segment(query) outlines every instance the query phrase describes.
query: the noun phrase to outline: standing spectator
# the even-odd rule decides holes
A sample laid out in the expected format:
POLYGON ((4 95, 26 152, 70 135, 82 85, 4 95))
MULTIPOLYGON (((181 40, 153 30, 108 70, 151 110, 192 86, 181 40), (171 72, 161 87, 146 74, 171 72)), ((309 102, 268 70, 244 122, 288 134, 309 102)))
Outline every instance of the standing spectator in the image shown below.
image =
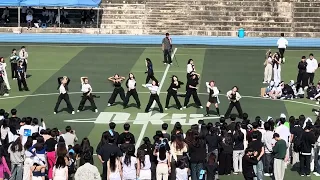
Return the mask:
POLYGON ((10 15, 8 7, 6 7, 3 12, 2 17, 2 18, 4 22, 4 24, 5 24, 10 22, 9 17, 9 13, 10 15))
POLYGON ((188 149, 187 145, 183 140, 183 135, 181 134, 177 134, 179 135, 175 135, 175 138, 173 142, 171 143, 170 147, 170 151, 172 156, 171 165, 171 174, 170 174, 172 179, 177 179, 175 178, 176 174, 176 165, 179 160, 180 159, 184 158, 183 154, 184 155, 187 153, 188 149))
POLYGON ((31 180, 30 178, 30 174, 31 174, 30 170, 33 164, 33 162, 32 158, 33 154, 27 150, 30 150, 28 149, 32 147, 33 143, 33 139, 30 135, 27 139, 26 143, 24 145, 25 159, 23 165, 24 163, 23 168, 23 180, 31 180))
POLYGON ((10 180, 22 180, 23 178, 23 171, 24 153, 24 149, 20 138, 17 138, 16 141, 11 144, 8 149, 8 153, 10 154, 11 168, 12 175, 10 178, 10 180))
POLYGON ((196 132, 193 137, 193 140, 190 146, 189 145, 189 150, 191 169, 191 175, 192 179, 196 180, 199 179, 200 173, 200 172, 203 168, 203 163, 205 163, 206 155, 206 145, 204 140, 200 138, 199 134, 196 132))
POLYGON ((240 122, 237 122, 236 125, 235 130, 233 134, 233 164, 234 174, 242 173, 242 158, 244 154, 244 135, 240 129, 240 122))
POLYGON ((151 164, 150 157, 145 150, 139 149, 138 148, 137 157, 137 179, 146 180, 150 180, 151 178, 151 164))
POLYGON ((48 12, 48 23, 52 23, 50 24, 54 23, 54 20, 55 12, 52 10, 48 12))
POLYGON ((87 14, 84 9, 81 13, 81 24, 86 24, 87 18, 87 14))
POLYGON ((156 169, 156 180, 168 180, 168 176, 171 170, 170 163, 170 157, 169 153, 164 145, 158 145, 154 150, 154 156, 156 156, 158 163, 156 169))
POLYGON ((22 19, 21 17, 21 22, 24 23, 26 22, 27 10, 28 8, 25 6, 23 6, 21 11, 21 15, 22 19))
POLYGON ((284 38, 284 33, 281 33, 281 38, 279 38, 277 42, 278 48, 280 55, 280 59, 284 64, 285 60, 284 53, 288 45, 288 41, 284 38))
POLYGON ((44 6, 42 12, 42 17, 41 21, 44 23, 48 23, 47 22, 49 18, 49 12, 44 6))
POLYGON ((252 135, 252 142, 249 143, 248 148, 252 149, 257 152, 258 152, 258 156, 257 157, 258 163, 253 167, 257 177, 256 179, 258 180, 262 180, 263 178, 263 166, 262 159, 261 159, 264 154, 264 146, 260 139, 259 141, 258 139, 258 135, 259 136, 257 132, 253 132, 252 135))
POLYGON ((108 168, 107 179, 110 180, 122 180, 123 176, 122 170, 122 166, 118 156, 117 155, 112 153, 111 155, 110 153, 110 158, 107 163, 107 170, 108 168))
POLYGON ((275 180, 283 180, 284 178, 286 165, 285 162, 287 150, 287 145, 286 141, 281 139, 279 134, 277 133, 276 132, 273 136, 273 138, 277 141, 274 147, 273 146, 274 162, 274 176, 275 180))
POLYGON ((53 180, 67 180, 68 178, 68 166, 66 164, 65 160, 63 156, 59 156, 57 159, 56 163, 53 169, 53 180))
POLYGON ((316 138, 314 134, 311 130, 312 128, 312 124, 308 123, 307 123, 304 131, 301 135, 301 137, 299 137, 301 142, 300 147, 301 148, 300 155, 300 175, 303 176, 310 176, 310 172, 311 154, 312 148, 316 141, 316 138))
MULTIPOLYGON (((233 143, 232 138, 230 134, 227 134, 223 141, 221 145, 221 150, 219 156, 219 175, 229 175, 231 174, 232 164, 233 145, 233 143)), ((239 171, 238 168, 237 171, 239 171)))
POLYGON ((263 137, 262 142, 263 144, 264 142, 264 151, 265 151, 263 164, 264 166, 264 172, 265 172, 264 176, 268 176, 266 177, 272 176, 273 170, 273 165, 272 167, 273 161, 273 151, 272 149, 274 144, 274 140, 273 138, 274 134, 271 128, 271 126, 269 122, 265 122, 264 125, 264 127, 266 131, 263 137))
POLYGON ((28 137, 31 136, 32 136, 33 133, 36 133, 34 132, 33 131, 33 127, 31 125, 31 118, 26 118, 25 125, 21 126, 20 130, 19 131, 20 136, 22 139, 22 144, 24 145, 26 142, 28 137))
POLYGON ((167 123, 163 123, 162 126, 162 131, 163 137, 169 141, 171 141, 171 138, 169 133, 167 133, 168 125, 167 123))
POLYGON ((56 137, 56 132, 53 130, 51 130, 50 135, 51 133, 51 137, 45 141, 46 148, 47 154, 48 170, 48 176, 49 180, 52 180, 53 176, 53 169, 56 159, 56 155, 55 148, 57 144, 56 137))
MULTIPOLYGON (((216 157, 215 153, 210 153, 208 157, 208 160, 205 166, 206 173, 207 177, 207 180, 217 180, 217 178, 215 178, 217 173, 218 169, 217 157, 216 157)), ((242 172, 242 169, 241 170, 242 172)))
POLYGON ((243 156, 242 165, 243 171, 242 169, 243 175, 245 180, 254 180, 255 176, 256 177, 253 166, 258 164, 257 155, 258 157, 258 152, 253 150, 254 149, 247 148, 245 151, 245 155, 243 156))
MULTIPOLYGON (((311 54, 313 53, 309 54, 309 58, 306 60, 307 64, 306 70, 307 74, 307 80, 308 84, 312 84, 310 83, 314 84, 313 83, 315 72, 318 68, 318 63, 316 59, 315 59, 313 54, 311 54)), ((306 90, 306 87, 305 88, 306 90)))
POLYGON ((123 144, 125 142, 125 138, 127 134, 130 136, 130 142, 131 144, 135 144, 135 139, 134 135, 130 132, 130 124, 126 123, 123 125, 124 131, 124 132, 119 135, 118 144, 123 144))
POLYGON ((296 90, 298 93, 300 89, 300 87, 304 88, 308 86, 307 73, 306 74, 307 66, 306 57, 304 56, 302 56, 301 60, 298 64, 298 71, 297 80, 296 85, 297 83, 296 90))
POLYGON ((32 153, 34 157, 33 159, 35 163, 37 163, 41 165, 45 165, 47 164, 46 161, 46 150, 45 143, 43 137, 39 136, 41 137, 37 137, 37 141, 35 145, 34 144, 31 148, 30 147, 28 151, 32 153))
POLYGON ((91 156, 91 161, 89 162, 93 165, 94 164, 93 159, 93 153, 94 149, 93 148, 90 144, 90 142, 88 138, 84 138, 81 143, 80 156, 80 166, 81 166, 86 163, 84 160, 84 156, 91 156))
POLYGON ((315 161, 317 162, 317 166, 315 167, 317 167, 316 172, 313 173, 314 175, 318 177, 319 175, 320 177, 320 149, 319 151, 320 148, 320 135, 317 140, 317 145, 319 153, 318 151, 318 161, 316 158, 315 161))
POLYGON ((101 180, 101 177, 97 167, 93 165, 90 163, 91 159, 91 157, 86 155, 83 158, 86 163, 78 168, 75 174, 75 180, 101 180))
POLYGON ((70 146, 74 146, 74 143, 78 141, 78 138, 77 138, 75 130, 72 130, 71 126, 67 126, 66 129, 65 127, 66 133, 61 136, 64 138, 66 145, 67 146, 72 145, 70 146))
POLYGON ((27 24, 27 28, 29 31, 30 27, 31 29, 33 25, 32 24, 33 20, 33 16, 31 12, 30 11, 26 17, 27 24))
POLYGON ((94 10, 92 9, 91 8, 89 12, 90 24, 91 24, 95 22, 96 14, 94 10))
POLYGON ((134 155, 134 152, 135 150, 131 148, 129 148, 127 152, 121 160, 123 175, 122 179, 127 180, 136 179, 137 175, 136 168, 137 163, 137 159, 134 155))
POLYGON ((298 145, 299 147, 299 142, 297 142, 301 140, 299 138, 303 132, 303 130, 300 124, 300 122, 298 118, 296 121, 295 119, 294 125, 291 130, 291 134, 290 139, 292 150, 292 166, 293 170, 296 170, 299 164, 299 150, 300 152, 298 145))

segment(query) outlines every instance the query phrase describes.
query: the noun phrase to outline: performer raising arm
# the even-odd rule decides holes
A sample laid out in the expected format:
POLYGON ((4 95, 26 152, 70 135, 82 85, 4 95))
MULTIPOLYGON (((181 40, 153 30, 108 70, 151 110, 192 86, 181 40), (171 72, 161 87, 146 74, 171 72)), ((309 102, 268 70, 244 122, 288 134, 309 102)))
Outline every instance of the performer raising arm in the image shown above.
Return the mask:
POLYGON ((68 86, 70 82, 70 80, 67 76, 63 76, 58 78, 58 83, 59 85, 57 89, 59 90, 59 94, 58 99, 55 106, 54 110, 54 114, 57 114, 58 109, 61 102, 63 99, 66 103, 68 108, 71 113, 71 114, 75 114, 73 106, 71 104, 68 93, 68 86))
POLYGON ((213 103, 215 105, 216 109, 217 115, 220 116, 220 113, 218 105, 220 103, 219 101, 218 94, 219 96, 219 91, 217 87, 215 85, 215 81, 209 81, 211 82, 206 82, 207 90, 208 94, 209 92, 209 97, 208 101, 206 105, 206 114, 207 112, 206 116, 209 116, 209 109, 211 104, 213 103))
POLYGON ((126 87, 128 88, 127 92, 123 106, 125 107, 123 108, 127 108, 127 106, 129 102, 131 95, 132 95, 135 100, 137 104, 138 109, 140 109, 141 106, 138 94, 136 90, 136 81, 134 76, 131 72, 129 75, 129 77, 126 82, 126 87))
POLYGON ((156 81, 152 81, 152 84, 146 84, 145 87, 147 87, 150 91, 150 96, 149 101, 146 107, 145 111, 147 114, 150 110, 150 108, 153 102, 156 101, 156 103, 157 103, 160 110, 160 113, 163 113, 163 108, 159 98, 159 96, 157 92, 159 87, 158 83, 156 81))
POLYGON ((124 103, 125 99, 125 95, 124 90, 121 85, 122 81, 125 80, 125 77, 120 76, 117 74, 116 74, 113 76, 108 78, 109 81, 113 82, 114 88, 113 92, 111 96, 108 101, 108 106, 112 106, 114 103, 118 94, 120 94, 120 97, 124 103))
POLYGON ((198 87, 197 86, 199 83, 199 79, 200 75, 195 73, 196 72, 191 72, 190 74, 190 78, 188 79, 187 86, 187 90, 184 103, 184 108, 186 108, 189 102, 191 95, 193 96, 194 101, 199 108, 203 108, 202 106, 199 98, 197 92, 198 87))
POLYGON ((89 83, 88 77, 82 77, 80 78, 81 84, 81 90, 83 94, 82 98, 79 105, 77 112, 78 112, 82 111, 87 100, 89 100, 91 104, 91 107, 92 111, 97 112, 98 112, 97 108, 94 101, 94 96, 92 94, 92 88, 90 84, 89 83))
POLYGON ((239 118, 242 118, 243 112, 242 114, 242 109, 239 101, 241 98, 240 94, 238 92, 238 88, 239 87, 235 86, 231 90, 227 92, 227 98, 228 98, 230 102, 229 106, 225 115, 225 118, 229 118, 231 112, 234 106, 237 110, 239 115, 239 118))
POLYGON ((182 107, 180 102, 177 96, 177 92, 180 87, 180 86, 184 84, 183 82, 179 81, 177 76, 173 75, 171 79, 171 83, 170 86, 167 91, 168 92, 167 95, 166 99, 165 110, 169 109, 168 108, 169 102, 172 95, 176 103, 177 108, 181 110, 182 110, 182 107))

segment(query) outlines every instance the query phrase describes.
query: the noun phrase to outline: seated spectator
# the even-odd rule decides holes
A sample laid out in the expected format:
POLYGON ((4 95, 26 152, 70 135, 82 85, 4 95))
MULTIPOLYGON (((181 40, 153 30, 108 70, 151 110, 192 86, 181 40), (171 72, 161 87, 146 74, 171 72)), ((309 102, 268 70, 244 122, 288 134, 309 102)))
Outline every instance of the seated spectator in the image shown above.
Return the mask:
POLYGON ((269 93, 269 97, 272 99, 277 99, 281 98, 282 94, 282 88, 281 84, 278 86, 273 88, 269 93))
POLYGON ((41 22, 46 23, 47 23, 47 22, 49 19, 49 11, 44 7, 43 6, 42 15, 41 22))
POLYGON ((69 24, 69 20, 67 19, 68 13, 66 10, 65 11, 63 7, 60 14, 61 14, 61 23, 64 24, 69 24))
POLYGON ((286 100, 290 99, 292 100, 294 96, 294 92, 293 88, 289 85, 284 83, 285 82, 281 82, 280 85, 282 88, 282 94, 280 98, 281 99, 286 99, 286 100))
POLYGON ((33 18, 33 16, 31 12, 30 11, 26 17, 28 30, 29 29, 32 28, 33 24, 32 26, 33 18))
POLYGON ((81 24, 86 24, 87 16, 86 12, 85 11, 84 9, 81 13, 81 24))
POLYGON ((54 21, 55 13, 52 9, 52 11, 49 11, 48 14, 48 22, 46 23, 53 23, 54 21))
POLYGON ((320 84, 317 84, 317 87, 313 85, 315 84, 311 83, 310 83, 308 88, 307 89, 307 98, 311 100, 315 100, 316 99, 315 96, 319 94, 320 84))
POLYGON ((88 15, 90 22, 90 24, 95 22, 96 14, 94 10, 92 9, 91 8, 88 15))
POLYGON ((3 12, 2 17, 2 18, 5 24, 8 23, 9 23, 9 10, 7 6, 3 12))

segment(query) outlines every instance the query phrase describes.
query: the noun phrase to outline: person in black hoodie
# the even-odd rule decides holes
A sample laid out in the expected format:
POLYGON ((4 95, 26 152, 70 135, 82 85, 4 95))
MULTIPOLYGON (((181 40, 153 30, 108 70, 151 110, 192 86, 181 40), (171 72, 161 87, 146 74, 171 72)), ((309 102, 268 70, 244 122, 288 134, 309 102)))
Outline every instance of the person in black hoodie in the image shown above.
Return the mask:
POLYGON ((203 170, 204 163, 206 162, 206 144, 204 140, 200 138, 199 133, 195 132, 193 138, 193 142, 190 144, 189 148, 189 152, 191 168, 191 179, 195 180, 199 179, 200 174, 201 170, 203 170))
POLYGON ((256 166, 258 162, 257 158, 258 154, 258 152, 253 150, 254 149, 247 148, 245 151, 245 155, 243 156, 242 163, 242 169, 243 175, 245 180, 254 180, 254 177, 256 177, 253 167, 255 164, 256 166))
POLYGON ((235 130, 233 134, 233 143, 234 141, 233 150, 233 164, 234 174, 237 174, 242 172, 242 158, 244 154, 244 135, 240 129, 241 128, 240 123, 241 122, 237 122, 236 125, 235 130))
POLYGON ((128 105, 131 95, 135 100, 138 108, 139 110, 141 106, 138 94, 136 90, 136 83, 135 76, 131 73, 129 73, 129 76, 126 82, 126 87, 128 88, 124 103, 123 102, 124 109, 128 107, 128 105))
POLYGON ((177 96, 177 92, 180 87, 184 84, 183 82, 179 81, 177 76, 173 75, 171 79, 171 83, 170 86, 167 91, 168 92, 167 95, 166 99, 165 110, 167 110, 169 105, 169 103, 171 96, 173 97, 176 103, 177 108, 181 110, 182 110, 182 107, 180 102, 177 96))
POLYGON ((108 101, 108 106, 112 106, 114 103, 116 99, 119 93, 121 99, 122 99, 123 103, 125 100, 125 95, 123 87, 121 85, 122 81, 125 80, 125 77, 120 76, 117 74, 116 74, 113 76, 108 78, 108 80, 112 82, 114 87, 114 88, 113 92, 108 101))
POLYGON ((299 70, 298 72, 296 86, 297 84, 296 88, 297 92, 299 91, 300 87, 304 88, 304 87, 308 86, 308 85, 306 70, 307 65, 306 58, 305 56, 302 56, 301 60, 298 64, 298 70, 299 70))
POLYGON ((203 107, 201 104, 200 100, 198 96, 197 89, 198 89, 197 85, 199 84, 199 79, 200 75, 193 72, 192 72, 189 79, 188 78, 187 86, 187 90, 184 103, 184 108, 187 108, 187 106, 189 102, 191 96, 193 96, 194 101, 196 105, 200 108, 204 108, 203 107))
POLYGON ((58 79, 58 83, 59 85, 57 89, 59 90, 59 94, 58 99, 55 106, 54 110, 54 114, 56 114, 58 111, 59 106, 62 100, 64 100, 66 103, 69 110, 70 112, 71 110, 71 114, 75 114, 74 109, 70 101, 68 93, 68 86, 70 82, 70 79, 66 76, 62 77, 59 77, 58 79))
POLYGON ((311 154, 312 148, 316 141, 316 138, 314 134, 311 130, 313 125, 311 124, 313 123, 306 123, 306 126, 304 131, 299 138, 301 138, 300 153, 300 176, 310 176, 310 170, 311 154))
POLYGON ((219 156, 219 175, 229 175, 231 174, 232 164, 232 159, 233 147, 233 143, 231 134, 227 134, 222 143, 221 144, 221 148, 220 152, 221 152, 219 156))

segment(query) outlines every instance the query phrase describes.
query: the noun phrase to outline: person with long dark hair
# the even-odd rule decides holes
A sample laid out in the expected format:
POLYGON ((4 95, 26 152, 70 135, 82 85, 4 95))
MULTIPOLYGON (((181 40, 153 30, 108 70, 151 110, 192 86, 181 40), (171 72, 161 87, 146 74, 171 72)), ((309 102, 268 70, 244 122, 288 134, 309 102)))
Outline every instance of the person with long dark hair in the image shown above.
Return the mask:
MULTIPOLYGON (((192 73, 195 73, 196 69, 195 71, 195 67, 193 59, 189 59, 187 63, 187 72, 186 76, 187 82, 191 77, 192 73)), ((186 92, 188 88, 188 84, 186 84, 186 92)))
POLYGON ((135 100, 138 108, 139 110, 141 106, 138 94, 136 88, 136 83, 135 76, 131 73, 129 73, 129 76, 126 82, 126 86, 128 89, 127 88, 127 93, 125 97, 125 100, 123 104, 124 108, 127 108, 127 106, 132 95, 135 100))
POLYGON ((276 85, 276 86, 279 85, 280 81, 281 83, 281 61, 282 63, 280 56, 278 52, 274 54, 272 58, 273 62, 272 60, 273 65, 272 65, 273 67, 274 81, 276 85))
POLYGON ((53 169, 56 159, 56 155, 55 148, 57 143, 56 138, 56 132, 55 130, 51 130, 50 133, 50 138, 45 141, 45 144, 47 153, 48 171, 48 178, 51 179, 53 178, 53 169))
POLYGON ((58 77, 58 83, 59 85, 57 89, 59 90, 59 94, 58 99, 55 106, 54 110, 54 114, 57 114, 59 106, 62 100, 64 100, 66 103, 68 108, 71 113, 71 114, 75 114, 74 109, 71 103, 69 98, 68 91, 69 91, 68 86, 70 82, 70 78, 66 77, 68 76, 58 77))
POLYGON ((34 155, 32 153, 27 150, 32 147, 33 143, 33 139, 30 135, 27 139, 26 143, 24 145, 24 151, 25 159, 23 165, 23 180, 30 180, 30 174, 31 174, 30 170, 33 165, 33 161, 31 157, 34 155))
POLYGON ((209 116, 209 109, 212 103, 213 104, 214 104, 216 108, 216 112, 219 117, 220 115, 219 107, 218 105, 220 102, 218 97, 219 93, 219 91, 218 89, 215 85, 215 81, 209 81, 211 82, 206 82, 207 92, 209 93, 209 97, 208 101, 206 105, 206 114, 207 112, 206 116, 209 116))
POLYGON ((107 179, 110 180, 121 180, 123 176, 122 175, 122 166, 120 161, 117 155, 112 153, 111 155, 110 153, 110 157, 107 163, 107 179))
POLYGON ((37 163, 42 166, 42 165, 46 165, 47 164, 46 161, 46 149, 44 139, 42 136, 40 136, 36 138, 37 142, 30 148, 29 147, 29 152, 31 152, 34 156, 33 160, 36 164, 37 163))
POLYGON ((217 174, 218 169, 217 156, 213 152, 209 154, 208 157, 207 163, 205 164, 205 168, 204 168, 206 172, 206 180, 215 180, 218 178, 215 178, 217 174))
POLYGON ((175 75, 173 75, 171 79, 171 83, 167 91, 167 95, 166 99, 165 110, 169 109, 168 108, 169 103, 171 96, 173 97, 176 103, 177 108, 181 110, 182 110, 182 107, 180 102, 177 96, 177 92, 181 85, 185 84, 177 79, 179 78, 175 75))
POLYGON ((137 179, 146 180, 151 180, 151 165, 150 156, 146 151, 142 149, 138 149, 137 156, 137 179))
POLYGON ((221 153, 219 156, 219 175, 229 175, 231 174, 232 164, 232 159, 233 147, 233 143, 232 138, 230 134, 227 134, 224 139, 222 143, 221 144, 221 153))
POLYGON ((145 87, 146 87, 150 90, 150 94, 149 101, 146 107, 145 111, 147 114, 150 110, 150 106, 151 107, 154 101, 156 101, 157 104, 159 108, 161 114, 162 112, 163 114, 163 108, 159 98, 158 92, 159 86, 157 81, 152 81, 152 84, 146 84, 145 87))
POLYGON ((127 152, 125 153, 124 157, 121 158, 122 167, 123 173, 123 179, 126 180, 136 179, 137 175, 136 171, 137 159, 134 155, 135 148, 129 148, 127 152))
POLYGON ((68 167, 65 161, 64 157, 60 156, 59 155, 56 161, 56 163, 53 169, 53 180, 67 180, 68 178, 68 167))
POLYGON ((206 145, 205 141, 201 138, 198 132, 194 132, 192 141, 190 145, 189 146, 190 164, 191 170, 191 179, 199 179, 200 173, 201 175, 201 170, 203 170, 204 162, 205 164, 207 154, 206 151, 206 145))
POLYGON ((113 93, 112 94, 108 101, 108 106, 112 106, 114 103, 116 99, 119 93, 121 99, 122 99, 123 103, 125 100, 125 93, 123 87, 121 85, 122 81, 125 80, 125 77, 120 76, 117 74, 116 74, 113 76, 108 78, 108 80, 112 82, 114 87, 113 93))
POLYGON ((233 133, 233 157, 233 164, 234 174, 242 173, 242 158, 244 155, 244 135, 241 130, 241 126, 240 122, 237 122, 235 127, 235 131, 233 133))
POLYGON ((176 171, 176 165, 179 160, 184 158, 188 150, 188 145, 184 142, 182 134, 177 134, 177 135, 172 136, 173 140, 170 146, 170 151, 172 156, 171 165, 171 175, 170 173, 171 179, 176 179, 177 172, 176 171))
POLYGON ((88 77, 82 77, 80 78, 81 84, 81 88, 82 94, 83 92, 82 98, 79 104, 77 112, 78 112, 82 111, 87 100, 91 103, 91 107, 92 111, 97 112, 98 112, 96 105, 94 101, 94 94, 93 96, 92 91, 93 91, 91 85, 89 83, 88 77))
POLYGON ((148 84, 150 80, 150 79, 157 82, 158 84, 158 80, 154 77, 154 71, 152 61, 148 58, 146 58, 145 63, 146 63, 147 71, 145 72, 147 75, 146 79, 145 84, 148 84))
POLYGON ((234 86, 231 90, 227 92, 227 97, 229 100, 230 101, 229 106, 225 115, 225 118, 229 118, 230 115, 233 108, 236 107, 237 110, 239 115, 239 118, 242 118, 243 113, 242 110, 239 100, 241 99, 241 96, 238 91, 238 87, 236 86, 234 86))
POLYGON ((12 175, 10 179, 18 180, 22 180, 23 178, 23 169, 24 155, 24 151, 23 146, 21 142, 21 138, 17 138, 9 147, 8 150, 9 155, 10 153, 11 167, 11 173, 12 175))
POLYGON ((199 79, 200 75, 193 72, 192 71, 190 76, 192 76, 188 79, 187 86, 187 90, 184 103, 184 108, 187 108, 187 106, 189 102, 191 96, 193 97, 194 101, 199 108, 203 108, 202 106, 199 98, 197 92, 198 87, 197 86, 199 83, 199 79))
POLYGON ((30 169, 31 174, 32 174, 31 177, 30 176, 30 174, 28 175, 30 178, 30 179, 31 180, 45 180, 45 174, 46 166, 42 164, 40 164, 37 162, 35 162, 30 169))
POLYGON ((171 162, 169 153, 166 149, 166 146, 164 145, 158 145, 160 146, 156 146, 154 150, 154 157, 155 155, 158 162, 156 169, 156 180, 168 180, 168 176, 171 171, 171 169, 170 162, 171 162))
POLYGON ((90 142, 88 138, 84 138, 82 141, 80 147, 81 145, 80 154, 80 165, 81 167, 84 163, 85 165, 84 156, 88 156, 91 155, 91 159, 90 163, 93 165, 94 164, 93 159, 93 153, 94 149, 93 148, 90 144, 90 142))

